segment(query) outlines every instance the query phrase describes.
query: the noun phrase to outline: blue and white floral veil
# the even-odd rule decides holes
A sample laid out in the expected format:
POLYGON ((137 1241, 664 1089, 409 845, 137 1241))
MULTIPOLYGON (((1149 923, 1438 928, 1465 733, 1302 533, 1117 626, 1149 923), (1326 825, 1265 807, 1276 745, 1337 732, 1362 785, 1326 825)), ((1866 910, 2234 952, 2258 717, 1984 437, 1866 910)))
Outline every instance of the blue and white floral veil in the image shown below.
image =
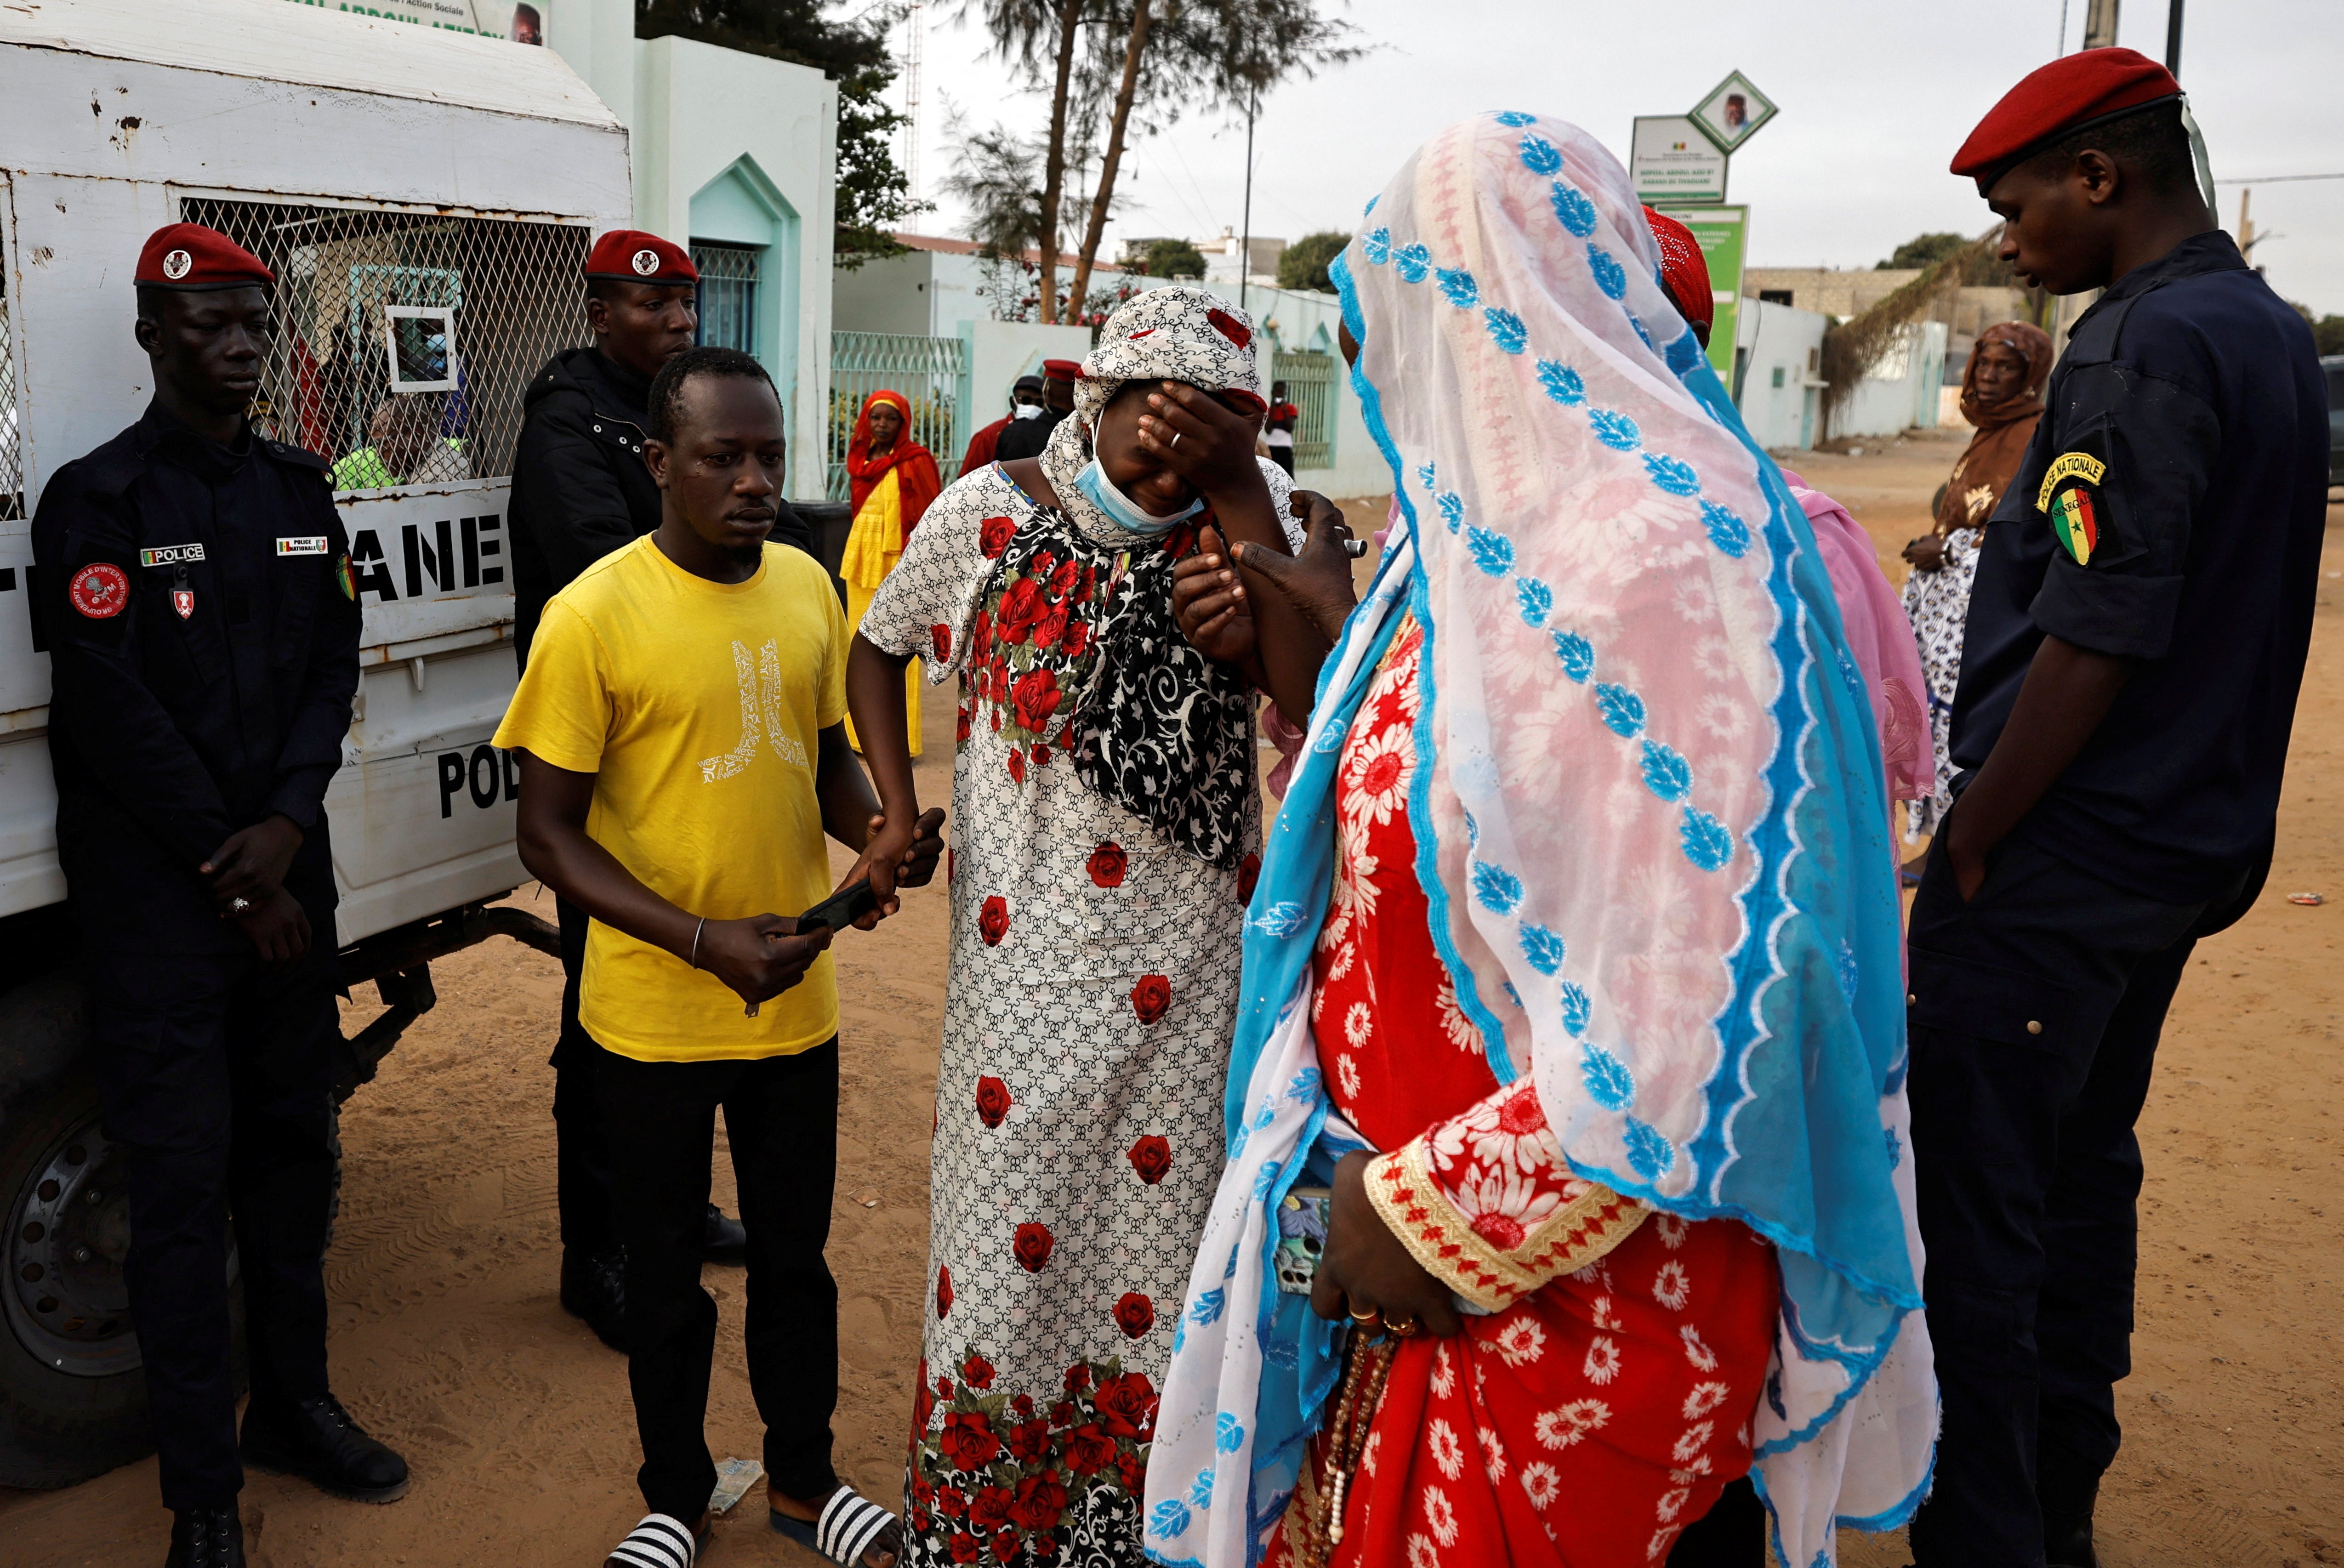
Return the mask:
POLYGON ((1829 1562, 1835 1522, 1884 1529, 1910 1514, 1927 1480, 1936 1406, 1918 1299, 1919 1251, 1904 1143, 1903 984, 1878 739, 1811 531, 1773 463, 1755 446, 1658 279, 1658 254, 1622 168, 1594 139, 1565 123, 1512 113, 1478 116, 1435 136, 1389 183, 1333 271, 1360 355, 1353 382, 1395 476, 1410 538, 1329 662, 1310 744, 1271 840, 1252 908, 1230 1097, 1231 1166, 1215 1206, 1150 1464, 1151 1554, 1236 1566, 1253 1555, 1293 1462, 1286 1362, 1311 1372, 1315 1348, 1248 1253, 1326 1123, 1284 1108, 1318 1078, 1306 1035, 1308 953, 1327 901, 1334 751, 1401 607, 1426 631, 1412 819, 1436 942, 1501 1082, 1531 1073, 1562 1151, 1577 1172, 1686 1218, 1737 1218, 1777 1244, 1783 1286, 1777 1352, 1753 1432, 1784 1562, 1829 1562), (1261 1310, 1224 1332, 1197 1323, 1196 1302, 1258 1285, 1261 1310), (1187 1475, 1187 1447, 1219 1437, 1221 1484, 1187 1475), (1228 1478, 1238 1461, 1250 1468, 1241 1530, 1228 1478))

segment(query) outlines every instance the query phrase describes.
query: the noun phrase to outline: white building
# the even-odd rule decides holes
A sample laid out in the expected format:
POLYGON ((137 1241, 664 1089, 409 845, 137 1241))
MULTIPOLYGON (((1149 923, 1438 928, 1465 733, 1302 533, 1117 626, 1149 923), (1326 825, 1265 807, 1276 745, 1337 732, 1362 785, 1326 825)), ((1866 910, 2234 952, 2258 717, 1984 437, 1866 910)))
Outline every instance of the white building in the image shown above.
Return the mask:
MULTIPOLYGON (((835 187, 837 88, 821 71, 677 37, 636 39, 634 0, 530 0, 541 20, 542 42, 573 68, 630 132, 634 198, 633 225, 690 248, 703 276, 702 338, 755 354, 773 375, 790 417, 793 494, 806 498, 823 493, 835 187)), ((482 32, 524 36, 527 28, 496 25, 517 10, 509 0, 470 0, 482 32)))

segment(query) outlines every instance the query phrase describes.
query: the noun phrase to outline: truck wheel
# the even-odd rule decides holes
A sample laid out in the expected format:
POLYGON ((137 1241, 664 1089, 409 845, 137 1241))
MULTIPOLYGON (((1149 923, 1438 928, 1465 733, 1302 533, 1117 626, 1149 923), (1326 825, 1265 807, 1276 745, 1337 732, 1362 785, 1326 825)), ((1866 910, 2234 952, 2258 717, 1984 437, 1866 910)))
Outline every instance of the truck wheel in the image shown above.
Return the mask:
MULTIPOLYGON (((0 1208, 7 1224, 0 1241, 5 1271, 0 1281, 0 1485, 27 1488, 64 1487, 138 1458, 153 1449, 144 1375, 122 1269, 129 1240, 125 1158, 101 1130, 98 1087, 90 1064, 78 986, 66 976, 50 976, 0 997, 0 1208)), ((240 1336, 240 1291, 231 1298, 240 1336)))

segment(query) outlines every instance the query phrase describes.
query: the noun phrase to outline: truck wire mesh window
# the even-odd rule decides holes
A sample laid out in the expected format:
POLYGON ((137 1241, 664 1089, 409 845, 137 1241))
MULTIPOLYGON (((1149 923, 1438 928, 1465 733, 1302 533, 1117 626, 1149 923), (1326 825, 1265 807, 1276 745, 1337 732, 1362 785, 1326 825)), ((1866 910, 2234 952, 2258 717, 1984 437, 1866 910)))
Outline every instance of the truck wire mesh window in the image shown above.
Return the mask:
POLYGON ((274 272, 277 329, 252 417, 262 433, 332 459, 338 491, 510 476, 529 383, 555 351, 589 343, 581 274, 591 235, 584 225, 186 197, 179 217, 217 228, 254 254, 274 272), (394 367, 402 381, 435 386, 433 390, 392 391, 394 367))
POLYGON ((702 345, 732 348, 746 353, 755 354, 760 250, 753 248, 695 241, 691 248, 692 261, 701 275, 699 310, 700 341, 702 345))
POLYGON ((25 517, 22 453, 22 433, 15 372, 15 351, 11 303, 7 296, 5 268, 0 268, 0 521, 16 521, 25 517))

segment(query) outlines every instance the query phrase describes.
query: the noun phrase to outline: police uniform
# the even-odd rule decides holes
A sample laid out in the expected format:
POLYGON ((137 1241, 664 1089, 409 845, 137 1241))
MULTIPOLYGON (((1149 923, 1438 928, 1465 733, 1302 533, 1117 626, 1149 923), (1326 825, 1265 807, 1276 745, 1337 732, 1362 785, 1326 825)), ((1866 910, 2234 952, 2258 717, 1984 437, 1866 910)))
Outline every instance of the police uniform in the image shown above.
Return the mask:
MULTIPOLYGON (((1952 724, 1956 794, 1994 749, 2044 636, 2131 662, 2131 673, 2092 739, 1988 860, 1984 884, 1964 903, 1939 833, 1910 918, 1911 1099, 1927 1308, 1945 1410, 1934 1492, 1911 1529, 1920 1564, 2024 1565, 2088 1560, 2091 1502, 2119 1443, 2112 1386, 2128 1373, 2141 1158, 2135 1133, 2162 1023, 2195 942, 2243 915, 2268 871, 2288 732, 2309 638, 2325 511, 2326 400, 2309 328, 2247 266, 2228 235, 2208 230, 2119 278, 2076 324, 2019 471, 1984 532, 1952 724)), ((2177 96, 2171 76, 2128 50, 2070 57, 2044 123, 2001 126, 2002 147, 1955 165, 1986 188, 2017 160, 2092 117, 2094 74, 2128 71, 2132 107, 2177 96)))
MULTIPOLYGON (((136 423, 48 481, 34 522, 38 619, 53 664, 49 744, 57 784, 59 855, 90 980, 90 1016, 109 1137, 130 1152, 128 1285, 150 1393, 165 1503, 177 1510, 232 1508, 240 1484, 225 1229, 234 1212, 256 1406, 296 1404, 327 1396, 326 1299, 320 1272, 334 1165, 330 1088, 335 1014, 335 888, 323 796, 338 766, 358 681, 360 621, 324 458, 250 433, 235 449, 217 446, 155 405, 136 423), (305 958, 265 969, 237 923, 221 919, 198 869, 233 833, 280 813, 304 833, 284 885, 307 912, 314 936, 305 958)), ((268 274, 219 237, 182 224, 163 232, 160 259, 142 262, 140 282, 205 278, 203 235, 250 266, 221 287, 249 286, 268 274)))

